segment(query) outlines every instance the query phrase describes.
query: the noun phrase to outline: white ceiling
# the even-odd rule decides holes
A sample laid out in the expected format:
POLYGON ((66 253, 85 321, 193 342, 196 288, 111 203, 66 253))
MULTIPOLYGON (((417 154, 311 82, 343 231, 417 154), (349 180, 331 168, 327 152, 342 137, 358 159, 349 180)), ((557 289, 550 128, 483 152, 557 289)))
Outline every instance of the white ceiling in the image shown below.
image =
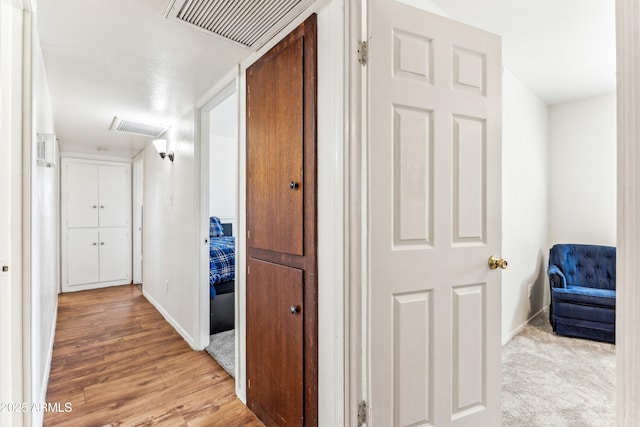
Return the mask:
POLYGON ((108 131, 114 115, 135 120, 172 125, 194 105, 196 101, 222 77, 252 51, 220 40, 162 17, 169 0, 57 0, 39 2, 39 31, 54 113, 56 131, 64 151, 99 154, 97 147, 109 149, 105 154, 131 157, 141 150, 152 138, 108 131))
MULTIPOLYGON (((171 125, 223 76, 251 52, 162 17, 169 0, 58 0, 39 2, 39 31, 54 113, 56 130, 63 151, 99 154, 98 148, 107 149, 103 154, 130 157, 141 151, 150 138, 108 131, 114 115, 130 119, 171 125)), ((451 18, 501 35, 503 39, 503 63, 548 105, 615 91, 615 35, 614 2, 606 0, 433 0, 451 18)), ((428 0, 409 0, 414 3, 432 1, 428 0)))

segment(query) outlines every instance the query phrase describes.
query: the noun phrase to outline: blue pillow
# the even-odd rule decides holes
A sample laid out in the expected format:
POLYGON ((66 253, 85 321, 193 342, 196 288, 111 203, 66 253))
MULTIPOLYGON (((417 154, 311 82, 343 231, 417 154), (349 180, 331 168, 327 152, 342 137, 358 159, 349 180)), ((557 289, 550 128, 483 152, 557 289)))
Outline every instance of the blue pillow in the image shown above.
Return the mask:
POLYGON ((218 217, 214 216, 210 217, 210 238, 220 237, 224 236, 224 233, 223 228, 218 217))

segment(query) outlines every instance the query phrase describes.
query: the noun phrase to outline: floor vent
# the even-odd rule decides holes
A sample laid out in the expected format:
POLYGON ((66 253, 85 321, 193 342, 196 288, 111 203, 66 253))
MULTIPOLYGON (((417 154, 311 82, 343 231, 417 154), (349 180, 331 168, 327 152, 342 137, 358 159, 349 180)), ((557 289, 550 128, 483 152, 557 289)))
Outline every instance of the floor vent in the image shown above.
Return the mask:
POLYGON ((314 0, 171 0, 164 17, 184 23, 207 33, 255 50, 263 45, 311 4, 314 0))
POLYGON ((158 137, 164 134, 170 127, 168 126, 146 123, 125 119, 118 117, 114 117, 110 130, 117 132, 121 132, 153 137, 158 137))

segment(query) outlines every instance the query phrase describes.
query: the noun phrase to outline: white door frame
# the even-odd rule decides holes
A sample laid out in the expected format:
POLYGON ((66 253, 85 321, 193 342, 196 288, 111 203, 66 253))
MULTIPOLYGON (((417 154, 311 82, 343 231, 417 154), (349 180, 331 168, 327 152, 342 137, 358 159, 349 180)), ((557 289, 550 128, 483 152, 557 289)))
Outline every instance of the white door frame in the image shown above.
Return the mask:
POLYGON ((636 358, 640 351, 640 337, 637 332, 640 328, 640 318, 637 314, 640 307, 640 269, 640 220, 638 216, 640 208, 640 160, 640 149, 637 144, 640 139, 640 130, 637 126, 640 120, 640 5, 636 0, 616 0, 617 65, 617 115, 618 119, 617 196, 617 249, 616 358, 616 425, 621 426, 640 426, 640 406, 637 400, 640 395, 640 359, 636 358))
MULTIPOLYGON (((22 231, 30 225, 29 199, 30 165, 24 156, 30 155, 30 114, 25 114, 23 123, 23 106, 30 109, 30 70, 31 44, 30 27, 30 4, 11 0, 0 0, 0 127, 1 177, 4 205, 3 217, 0 221, 0 237, 4 242, 0 252, 0 268, 6 264, 9 270, 5 272, 0 271, 0 341, 2 345, 0 356, 0 402, 24 402, 30 395, 31 362, 29 357, 30 335, 25 326, 29 325, 30 308, 28 267, 23 268, 29 259, 30 247, 27 234, 22 231)), ((31 419, 30 414, 2 411, 0 415, 0 425, 26 425, 31 419)))
POLYGON ((132 166, 132 203, 133 209, 132 216, 132 238, 133 242, 132 259, 132 279, 134 284, 143 283, 143 211, 144 196, 144 151, 133 157, 132 166))
POLYGON ((345 133, 344 137, 347 142, 344 153, 344 162, 346 169, 344 187, 345 197, 344 216, 345 258, 345 306, 345 397, 344 426, 358 426, 357 404, 366 398, 368 385, 366 371, 366 320, 362 318, 366 311, 366 285, 367 257, 365 237, 367 233, 365 220, 367 200, 366 159, 366 128, 363 116, 366 112, 366 91, 362 90, 366 83, 366 70, 358 61, 357 54, 359 41, 367 39, 366 0, 349 2, 345 12, 345 24, 348 29, 345 33, 345 133))
MULTIPOLYGON (((38 398, 35 384, 36 355, 32 354, 34 336, 32 332, 32 313, 34 304, 32 300, 32 224, 32 205, 33 193, 32 189, 34 177, 33 164, 33 140, 35 124, 33 120, 35 115, 33 97, 33 58, 34 28, 35 22, 33 8, 30 1, 23 1, 23 65, 22 76, 23 80, 22 107, 23 105, 22 140, 22 204, 21 208, 22 218, 21 230, 22 244, 22 281, 21 285, 22 308, 21 329, 17 329, 16 333, 21 333, 22 343, 22 370, 17 372, 22 374, 22 387, 22 402, 35 402, 38 398)), ((23 417, 23 424, 29 427, 36 416, 30 412, 24 412, 23 417)), ((14 354, 19 349, 13 348, 14 354)))
MULTIPOLYGON (((201 160, 196 165, 196 174, 199 187, 196 191, 198 195, 196 211, 197 216, 196 225, 196 234, 199 238, 199 266, 198 270, 199 284, 199 306, 197 323, 200 327, 200 332, 196 339, 196 348, 203 349, 209 344, 210 318, 209 261, 209 209, 210 163, 209 149, 210 137, 209 117, 212 110, 231 95, 239 93, 238 88, 239 83, 238 68, 234 68, 207 93, 197 105, 195 158, 201 160)), ((236 325, 238 325, 238 295, 236 291, 236 325)), ((238 176, 236 176, 236 195, 238 191, 238 176)), ((236 252, 238 252, 238 238, 236 238, 236 252)), ((237 205, 238 196, 236 199, 236 212, 238 212, 237 205)), ((237 359, 237 338, 236 341, 236 361, 237 359)), ((237 235, 235 229, 233 235, 237 235)))

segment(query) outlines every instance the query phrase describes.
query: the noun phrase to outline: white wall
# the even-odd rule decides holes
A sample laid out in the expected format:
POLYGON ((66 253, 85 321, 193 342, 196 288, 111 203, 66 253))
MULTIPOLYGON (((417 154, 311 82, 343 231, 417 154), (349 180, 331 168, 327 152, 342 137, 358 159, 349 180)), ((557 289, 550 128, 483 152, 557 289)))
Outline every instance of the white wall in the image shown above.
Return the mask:
MULTIPOLYGON (((33 26, 31 53, 32 66, 31 71, 32 84, 31 89, 31 157, 30 161, 31 175, 31 199, 30 284, 30 364, 30 402, 45 402, 55 329, 58 291, 60 287, 59 252, 60 247, 59 228, 59 165, 54 168, 39 166, 36 161, 37 145, 37 135, 41 133, 55 134, 53 114, 40 43, 34 21, 33 26)), ((31 414, 32 418, 31 423, 36 426, 41 424, 43 413, 36 411, 31 414)))
POLYGON ((236 190, 238 139, 237 135, 238 123, 238 115, 237 94, 233 93, 210 112, 210 137, 209 154, 210 160, 209 169, 210 173, 209 198, 209 215, 220 217, 223 222, 231 222, 235 230, 236 210, 236 190))
POLYGON ((503 342, 511 338, 527 320, 548 305, 548 296, 546 272, 549 248, 556 243, 582 243, 616 245, 616 133, 615 94, 608 95, 547 107, 505 68, 503 82, 503 256, 510 261, 509 268, 503 272, 502 286, 503 322, 502 330, 503 342))
POLYGON ((195 348, 195 340, 199 333, 198 314, 198 240, 196 232, 196 201, 199 177, 196 176, 197 167, 194 157, 195 125, 195 114, 192 110, 187 113, 175 124, 167 137, 168 149, 175 151, 175 159, 172 163, 168 157, 162 160, 150 143, 144 151, 144 224, 143 249, 144 253, 143 274, 143 293, 156 307, 191 346, 195 348))
POLYGON ((550 127, 549 246, 558 243, 575 243, 596 244, 616 246, 616 94, 605 95, 574 102, 560 104, 550 107, 550 127))
POLYGON ((547 215, 548 209, 547 191, 548 187, 548 107, 514 76, 507 68, 503 70, 503 98, 502 173, 503 233, 502 256, 509 261, 509 267, 502 272, 502 337, 504 343, 534 315, 544 308, 545 303, 548 223, 547 215), (532 283, 532 289, 529 295, 529 287, 532 283))

